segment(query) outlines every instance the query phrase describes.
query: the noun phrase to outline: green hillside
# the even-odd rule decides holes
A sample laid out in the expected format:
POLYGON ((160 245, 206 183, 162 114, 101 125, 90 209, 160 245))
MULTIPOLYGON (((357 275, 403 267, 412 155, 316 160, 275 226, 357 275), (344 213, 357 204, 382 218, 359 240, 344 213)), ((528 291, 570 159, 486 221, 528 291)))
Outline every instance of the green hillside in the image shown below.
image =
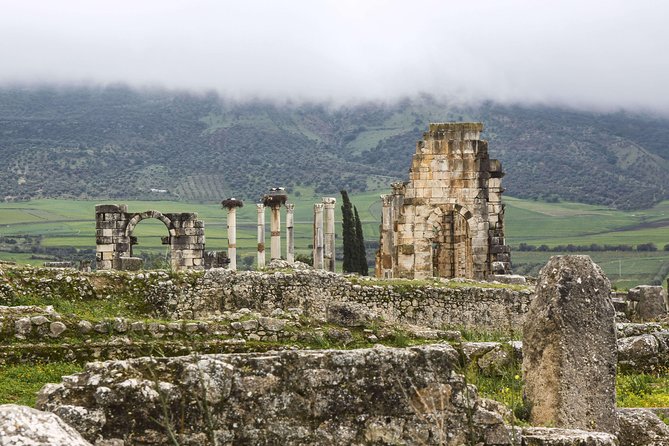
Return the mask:
POLYGON ((159 200, 214 202, 231 195, 254 201, 271 185, 282 185, 292 192, 307 188, 322 194, 333 194, 344 188, 352 192, 374 190, 406 177, 415 144, 430 121, 475 120, 484 122, 492 156, 503 160, 507 173, 503 184, 511 196, 552 201, 567 200, 625 209, 647 208, 669 197, 666 186, 669 182, 669 119, 618 112, 606 114, 542 107, 503 106, 491 103, 467 107, 425 97, 388 104, 367 104, 337 108, 321 104, 274 104, 267 102, 230 102, 214 94, 200 95, 166 91, 136 91, 120 85, 103 88, 0 88, 0 200, 51 198, 159 200))

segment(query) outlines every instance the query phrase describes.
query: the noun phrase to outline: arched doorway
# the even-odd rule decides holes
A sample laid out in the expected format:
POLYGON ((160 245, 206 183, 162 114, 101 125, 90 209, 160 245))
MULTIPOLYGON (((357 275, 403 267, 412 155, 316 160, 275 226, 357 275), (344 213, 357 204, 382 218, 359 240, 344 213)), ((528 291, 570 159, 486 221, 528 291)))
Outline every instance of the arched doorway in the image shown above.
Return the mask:
POLYGON ((473 267, 472 244, 469 222, 466 216, 454 210, 443 213, 440 223, 434 226, 435 232, 432 242, 432 256, 433 276, 449 278, 457 277, 468 278, 473 278, 473 267))

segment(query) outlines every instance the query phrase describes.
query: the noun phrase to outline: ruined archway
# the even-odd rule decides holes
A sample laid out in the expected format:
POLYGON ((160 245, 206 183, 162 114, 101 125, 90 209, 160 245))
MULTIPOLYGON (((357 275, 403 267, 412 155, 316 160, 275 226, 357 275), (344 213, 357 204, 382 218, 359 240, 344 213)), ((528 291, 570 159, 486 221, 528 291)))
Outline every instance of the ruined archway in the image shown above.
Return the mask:
POLYGON ((149 218, 156 218, 166 226, 168 236, 162 238, 162 242, 170 247, 171 269, 175 271, 190 269, 204 269, 204 250, 205 246, 204 223, 198 219, 196 213, 169 213, 164 214, 158 211, 151 210, 140 213, 128 213, 126 205, 97 205, 96 210, 96 256, 98 269, 127 269, 137 264, 137 259, 132 256, 132 247, 136 240, 132 235, 135 228, 140 221, 149 218))
POLYGON ((472 238, 469 220, 473 218, 471 212, 456 204, 453 208, 448 207, 440 212, 434 212, 427 220, 432 224, 433 232, 431 253, 433 276, 449 278, 457 277, 474 278, 474 267, 472 247, 472 238))

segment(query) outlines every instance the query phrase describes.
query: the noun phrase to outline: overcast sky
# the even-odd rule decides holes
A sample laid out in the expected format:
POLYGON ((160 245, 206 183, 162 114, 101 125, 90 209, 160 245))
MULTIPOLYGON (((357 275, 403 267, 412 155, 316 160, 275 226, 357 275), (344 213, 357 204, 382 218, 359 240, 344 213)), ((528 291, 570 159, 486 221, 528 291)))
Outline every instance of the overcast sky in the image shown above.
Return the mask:
POLYGON ((625 0, 537 0, 533 1, 421 0, 324 0, 186 0, 0 0, 0 82, 108 83, 125 82, 135 85, 200 90, 216 89, 226 96, 300 100, 391 100, 424 92, 462 99, 490 99, 506 102, 549 103, 608 110, 620 108, 654 110, 669 114, 669 1, 625 0))

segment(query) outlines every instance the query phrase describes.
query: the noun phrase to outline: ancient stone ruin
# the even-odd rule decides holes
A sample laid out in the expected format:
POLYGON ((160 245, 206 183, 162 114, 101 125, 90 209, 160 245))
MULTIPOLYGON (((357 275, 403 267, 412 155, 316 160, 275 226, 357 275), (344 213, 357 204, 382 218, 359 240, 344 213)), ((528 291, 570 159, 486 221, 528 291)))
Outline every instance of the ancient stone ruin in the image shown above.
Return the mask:
POLYGON ((480 139, 483 123, 432 123, 422 139, 418 142, 409 173, 409 182, 392 184, 392 194, 382 196, 382 218, 379 250, 376 257, 376 276, 390 278, 465 277, 484 280, 494 274, 510 274, 510 250, 504 241, 504 206, 501 201, 503 172, 500 161, 489 158, 487 141, 480 139))
POLYGON ((127 205, 107 205, 95 206, 96 220, 96 254, 97 268, 101 270, 108 270, 112 269, 121 270, 135 270, 141 268, 141 259, 133 257, 132 246, 137 243, 137 239, 132 234, 137 224, 146 218, 156 218, 165 224, 168 235, 162 238, 162 243, 170 246, 171 270, 176 271, 191 269, 204 269, 204 255, 205 243, 204 222, 198 219, 196 213, 163 213, 153 210, 140 213, 132 213, 127 211, 127 205))

